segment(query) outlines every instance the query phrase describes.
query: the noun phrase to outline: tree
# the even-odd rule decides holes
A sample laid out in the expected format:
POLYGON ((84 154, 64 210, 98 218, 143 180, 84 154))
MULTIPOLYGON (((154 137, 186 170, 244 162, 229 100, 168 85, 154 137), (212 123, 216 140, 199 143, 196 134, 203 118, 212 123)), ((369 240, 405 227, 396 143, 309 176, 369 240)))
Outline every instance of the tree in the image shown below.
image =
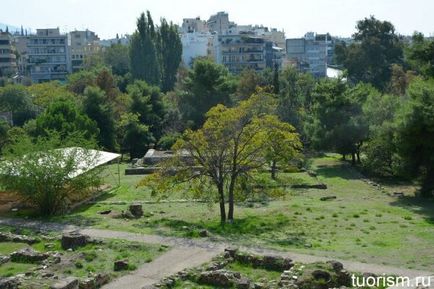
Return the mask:
POLYGON ((121 150, 122 154, 129 153, 130 159, 143 157, 146 151, 150 144, 155 142, 154 138, 149 130, 149 127, 145 125, 140 123, 139 118, 137 114, 128 113, 121 116, 120 124, 117 130, 118 140, 121 150))
POLYGON ((156 34, 152 19, 148 10, 147 15, 143 12, 137 20, 137 31, 131 36, 130 53, 130 67, 133 78, 140 80, 143 80, 153 85, 159 85, 161 80, 161 69, 158 56, 158 52, 156 46, 156 34))
POLYGON ((411 84, 408 91, 409 101, 403 104, 396 117, 396 142, 398 154, 402 159, 408 175, 413 176, 421 176, 422 183, 421 192, 423 196, 432 197, 434 192, 434 144, 432 140, 434 133, 434 80, 424 81, 419 80, 411 84))
POLYGON ((0 168, 0 186, 6 190, 18 193, 28 202, 36 207, 41 215, 47 216, 63 212, 72 199, 88 194, 90 188, 96 188, 100 183, 99 170, 92 170, 80 175, 76 175, 78 171, 85 170, 95 164, 98 156, 87 149, 88 143, 78 134, 71 135, 66 139, 57 134, 52 134, 45 137, 37 138, 35 143, 29 137, 22 137, 14 141, 12 145, 8 145, 4 150, 4 160, 0 168), (74 147, 67 150, 62 150, 70 145, 75 146, 79 144, 85 148, 74 147))
POLYGON ((333 150, 343 155, 351 154, 353 164, 360 160, 360 150, 364 140, 366 140, 368 132, 368 127, 362 113, 362 104, 370 93, 373 93, 373 89, 367 85, 361 84, 353 88, 349 89, 346 84, 339 79, 335 80, 325 80, 319 83, 315 89, 314 94, 314 104, 312 110, 312 115, 307 123, 306 127, 311 143, 315 149, 333 150))
POLYGON ((238 100, 245 100, 247 99, 257 91, 258 86, 260 86, 263 82, 261 75, 254 70, 252 69, 246 69, 241 72, 239 76, 239 80, 237 86, 236 95, 238 100))
POLYGON ((99 130, 95 121, 91 120, 88 116, 81 112, 78 107, 73 101, 66 99, 60 99, 50 104, 50 106, 45 111, 36 118, 35 129, 35 136, 48 136, 53 131, 57 132, 60 138, 65 138, 72 133, 78 133, 83 134, 84 137, 88 139, 93 139, 99 136, 99 130))
POLYGON ((280 92, 278 96, 278 102, 277 113, 281 120, 291 124, 296 127, 297 131, 304 133, 304 123, 308 114, 311 112, 312 100, 312 95, 315 85, 315 80, 311 74, 302 74, 298 72, 293 68, 289 67, 282 72, 280 76, 280 92))
POLYGON ((161 61, 162 75, 161 88, 164 93, 173 89, 176 81, 176 77, 180 62, 181 62, 182 50, 182 45, 178 31, 177 26, 172 23, 167 23, 167 21, 163 18, 160 25, 158 33, 160 42, 161 61))
POLYGON ((0 111, 12 112, 14 125, 22 126, 27 121, 35 117, 36 113, 36 109, 32 102, 31 97, 24 86, 18 85, 7 85, 6 87, 0 88, 0 111))
POLYGON ((347 69, 349 78, 356 82, 363 82, 370 83, 380 90, 385 91, 391 77, 391 64, 401 64, 403 61, 403 53, 402 42, 400 38, 395 32, 393 24, 387 21, 381 21, 372 16, 370 18, 366 18, 357 22, 357 31, 353 36, 356 42, 347 47, 340 45, 336 51, 337 55, 336 59, 347 69))
POLYGON ((113 73, 120 76, 123 76, 128 73, 130 69, 129 67, 130 63, 129 56, 129 47, 125 45, 118 44, 114 44, 105 49, 103 56, 105 64, 112 69, 113 73))
POLYGON ((10 129, 9 124, 4 121, 0 119, 0 153, 3 147, 7 142, 8 138, 8 130, 10 129))
POLYGON ((363 111, 366 121, 369 126, 369 133, 368 140, 363 147, 363 152, 365 156, 363 167, 371 173, 379 175, 391 175, 395 174, 397 165, 396 161, 395 127, 394 121, 397 110, 399 109, 400 103, 405 101, 403 97, 399 97, 395 95, 382 95, 378 93, 370 94, 363 105, 363 111))
POLYGON ((157 141, 161 136, 162 132, 162 124, 166 110, 163 102, 161 93, 159 88, 155 86, 149 86, 146 82, 142 81, 136 81, 127 87, 127 91, 131 98, 130 112, 138 115, 140 123, 148 126, 150 131, 157 141))
POLYGON ((71 74, 68 77, 68 81, 67 86, 70 91, 76 94, 83 94, 87 86, 95 86, 96 84, 96 79, 97 75, 95 70, 90 71, 88 70, 81 70, 81 71, 71 74))
POLYGON ((50 82, 36 83, 28 87, 27 88, 28 93, 32 96, 32 100, 34 104, 40 107, 45 108, 51 103, 57 99, 62 98, 73 98, 73 94, 69 91, 65 85, 63 85, 58 81, 52 81, 50 82))
POLYGON ((212 107, 218 104, 231 105, 231 95, 235 90, 235 86, 231 83, 228 70, 224 66, 213 63, 209 60, 204 60, 196 60, 191 71, 189 71, 187 79, 184 82, 184 92, 180 96, 180 109, 184 119, 187 121, 192 123, 192 126, 196 128, 201 126, 204 122, 206 112, 212 107))
POLYGON ((116 138, 115 121, 112 107, 110 103, 107 98, 106 94, 100 89, 96 87, 87 87, 84 93, 83 108, 85 114, 91 119, 96 122, 99 130, 98 140, 98 144, 105 149, 113 151, 116 147, 116 138))
POLYGON ((221 224, 234 221, 234 204, 238 195, 247 193, 241 189, 240 179, 249 179, 255 171, 266 165, 268 157, 273 159, 272 150, 267 149, 271 141, 277 141, 284 137, 283 141, 290 142, 295 148, 299 143, 298 138, 291 127, 279 122, 276 116, 267 114, 270 107, 266 101, 272 99, 266 95, 255 95, 248 100, 240 102, 239 106, 229 108, 221 104, 214 107, 206 114, 207 119, 202 128, 195 131, 187 130, 174 146, 174 160, 164 165, 162 171, 153 177, 145 179, 142 184, 151 184, 157 182, 156 188, 162 188, 157 185, 168 180, 174 181, 183 181, 195 187, 194 191, 204 198, 219 203, 221 224), (275 140, 268 139, 276 135, 280 136, 275 140), (186 161, 184 155, 190 155, 190 160, 186 161), (227 216, 225 204, 227 199, 228 205, 227 216), (288 140, 285 136, 289 136, 288 140))
POLYGON ((411 68, 426 77, 434 77, 434 40, 429 40, 425 39, 424 35, 416 32, 413 36, 411 45, 409 45, 405 51, 406 57, 407 62, 410 64, 411 68))
POLYGON ((299 157, 302 146, 301 142, 299 140, 299 136, 296 132, 294 127, 287 123, 280 121, 276 115, 266 115, 264 120, 266 135, 266 139, 269 141, 265 148, 265 157, 271 164, 271 178, 275 180, 277 171, 277 165, 288 166, 290 162, 295 160, 299 157))

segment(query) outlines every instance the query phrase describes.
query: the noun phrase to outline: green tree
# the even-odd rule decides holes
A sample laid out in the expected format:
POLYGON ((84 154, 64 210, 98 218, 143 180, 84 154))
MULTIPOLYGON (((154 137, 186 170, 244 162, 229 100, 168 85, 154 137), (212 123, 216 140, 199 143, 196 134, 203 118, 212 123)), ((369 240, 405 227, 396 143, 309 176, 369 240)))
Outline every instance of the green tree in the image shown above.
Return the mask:
POLYGON ((325 80, 320 82, 315 89, 314 94, 314 104, 312 110, 312 114, 307 123, 306 127, 311 143, 315 149, 329 150, 333 150, 343 155, 344 158, 349 153, 352 157, 352 161, 355 165, 356 159, 360 162, 360 150, 364 140, 366 140, 368 132, 368 126, 364 118, 362 110, 362 104, 366 98, 372 91, 370 87, 363 84, 358 85, 354 88, 350 88, 341 80, 325 80))
POLYGON ((240 73, 237 85, 236 94, 238 100, 245 100, 247 99, 256 92, 257 92, 258 87, 260 87, 263 83, 264 82, 260 74, 255 71, 256 70, 250 69, 245 69, 240 73))
POLYGON ((315 87, 315 80, 311 74, 302 74, 298 72, 293 68, 289 67, 283 71, 280 76, 280 92, 278 96, 278 104, 277 113, 282 120, 295 126, 298 132, 304 133, 304 123, 307 116, 311 112, 312 100, 312 93, 315 87))
POLYGON ((116 136, 115 121, 112 107, 110 103, 108 102, 106 94, 100 89, 96 87, 87 87, 84 93, 83 108, 84 112, 91 120, 95 121, 98 127, 99 131, 98 140, 98 144, 105 149, 113 151, 116 147, 116 136))
POLYGON ((278 136, 274 141, 290 141, 295 148, 299 143, 297 135, 293 132, 293 128, 280 122, 276 117, 266 113, 269 107, 264 101, 265 95, 254 95, 249 100, 240 102, 239 106, 228 108, 221 104, 214 107, 206 114, 207 118, 202 128, 195 131, 187 130, 174 146, 174 161, 163 165, 162 171, 150 178, 146 178, 140 185, 147 184, 153 186, 154 190, 164 190, 164 183, 170 182, 187 182, 199 196, 210 201, 219 202, 221 223, 234 222, 234 205, 238 196, 247 194, 241 185, 241 179, 250 179, 255 171, 267 164, 268 158, 275 159, 268 147, 273 140, 269 137, 278 136), (185 153, 192 157, 190 161, 185 161, 185 153), (229 205, 226 216, 226 201, 229 205), (285 136, 289 136, 288 140, 285 136))
POLYGON ((162 99, 162 95, 159 88, 155 86, 149 86, 146 82, 142 81, 136 81, 127 87, 127 91, 131 98, 130 112, 138 115, 141 124, 148 126, 150 131, 154 137, 158 140, 161 136, 162 132, 162 126, 165 113, 166 112, 164 103, 162 99))
POLYGON ((434 40, 429 40, 425 39, 424 35, 416 32, 412 38, 412 43, 407 47, 405 51, 406 57, 407 62, 410 64, 411 68, 426 77, 434 77, 434 40))
POLYGON ((74 134, 65 139, 57 134, 51 134, 45 137, 37 138, 34 143, 30 138, 23 136, 4 148, 4 160, 0 167, 0 186, 6 190, 18 193, 28 202, 34 205, 41 215, 46 216, 64 212, 71 200, 89 194, 91 188, 97 187, 100 183, 100 175, 98 170, 96 169, 77 175, 78 172, 93 166, 96 162, 98 155, 88 149, 89 142, 83 140, 81 135, 74 134), (71 145, 75 147, 64 150, 71 145))
POLYGON ((120 145, 122 155, 123 153, 129 153, 131 159, 135 158, 139 158, 143 157, 147 150, 150 144, 155 142, 154 138, 149 130, 149 127, 145 125, 140 123, 138 114, 127 113, 122 116, 117 130, 118 142, 120 145))
POLYGON ((82 70, 80 71, 69 75, 68 78, 67 88, 72 92, 76 94, 80 94, 82 95, 87 86, 95 86, 96 84, 96 79, 97 75, 95 70, 82 70))
POLYGON ((36 109, 32 102, 31 97, 24 86, 18 85, 8 85, 0 89, 0 111, 8 112, 12 112, 14 125, 22 126, 27 121, 35 117, 36 113, 36 109))
POLYGON ((156 46, 156 33, 153 21, 148 10, 147 15, 143 12, 137 20, 137 29, 131 37, 130 50, 130 66, 132 75, 134 79, 143 80, 153 85, 159 85, 161 80, 161 70, 158 53, 156 46))
POLYGON ((177 26, 172 23, 167 23, 167 21, 163 18, 160 25, 158 33, 159 33, 161 58, 162 77, 161 88, 164 93, 173 89, 176 81, 176 77, 179 66, 181 61, 182 51, 182 45, 179 34, 177 26))
POLYGON ((404 163, 408 175, 415 176, 421 176, 422 182, 421 192, 423 196, 432 197, 434 192, 434 142, 432 141, 434 133, 434 80, 427 81, 416 81, 411 84, 408 91, 409 101, 404 104, 398 112, 396 118, 396 142, 398 153, 404 163))
POLYGON ((112 69, 113 73, 120 76, 123 76, 128 73, 130 69, 129 67, 130 63, 129 54, 129 47, 125 45, 117 44, 113 44, 105 50, 103 55, 105 64, 112 69))
POLYGON ((68 98, 73 98, 73 94, 68 90, 66 86, 61 84, 59 81, 53 81, 49 82, 37 83, 27 87, 28 93, 32 96, 32 100, 34 104, 40 107, 45 108, 52 102, 61 97, 68 98))
POLYGON ((35 129, 35 136, 47 136, 53 131, 57 132, 61 138, 66 138, 73 133, 81 133, 86 139, 93 139, 99 136, 99 130, 97 126, 97 123, 81 112, 76 103, 71 100, 65 99, 59 99, 49 105, 49 107, 41 114, 36 118, 35 129))
POLYGON ((9 124, 4 121, 0 119, 0 152, 5 144, 7 143, 8 139, 8 132, 10 128, 9 124))
POLYGON ((400 105, 400 103, 406 101, 401 97, 394 95, 382 95, 379 93, 374 93, 370 94, 363 105, 363 111, 367 124, 369 124, 369 135, 368 140, 363 147, 363 151, 365 158, 363 165, 370 173, 374 173, 380 175, 393 175, 396 170, 396 146, 394 138, 395 132, 395 126, 394 122, 396 113, 400 105))
POLYGON ((403 47, 401 39, 395 32, 393 24, 387 21, 381 21, 371 16, 370 18, 366 18, 357 22, 357 31, 353 36, 356 42, 347 47, 340 45, 336 51, 337 55, 337 60, 341 62, 347 70, 349 78, 357 82, 363 82, 370 83, 382 91, 386 89, 391 77, 391 64, 401 64, 403 61, 403 47))
POLYGON ((204 60, 196 60, 191 71, 189 71, 188 76, 184 82, 184 90, 180 97, 180 109, 184 119, 192 123, 195 128, 200 127, 204 122, 206 112, 212 107, 218 104, 231 105, 231 96, 235 90, 235 86, 231 81, 228 70, 224 66, 216 64, 209 60, 204 60))

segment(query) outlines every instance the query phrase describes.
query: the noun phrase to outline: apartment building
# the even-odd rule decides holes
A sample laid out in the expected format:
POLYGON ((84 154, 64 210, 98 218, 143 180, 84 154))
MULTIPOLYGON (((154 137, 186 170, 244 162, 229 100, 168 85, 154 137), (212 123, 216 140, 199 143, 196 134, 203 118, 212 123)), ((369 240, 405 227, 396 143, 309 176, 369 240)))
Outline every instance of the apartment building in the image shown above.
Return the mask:
POLYGON ((231 73, 238 73, 247 68, 259 71, 266 69, 266 41, 262 38, 251 35, 219 35, 217 40, 216 49, 216 58, 217 62, 226 66, 231 73))
POLYGON ((37 29, 36 34, 28 36, 27 51, 29 70, 32 81, 36 83, 54 80, 65 81, 69 72, 71 72, 68 45, 68 38, 66 34, 61 34, 58 28, 53 29, 37 29))
POLYGON ((71 61, 70 65, 72 72, 76 72, 82 69, 86 58, 100 52, 101 51, 101 47, 99 43, 100 40, 96 33, 89 30, 83 31, 73 31, 69 33, 68 41, 69 49, 70 61, 71 61))
POLYGON ((288 58, 297 69, 301 71, 310 73, 316 77, 325 77, 327 74, 327 68, 328 64, 331 64, 334 56, 334 42, 332 38, 329 34, 317 34, 313 32, 309 32, 302 38, 294 38, 286 40, 286 50, 288 58))
POLYGON ((228 34, 230 28, 232 28, 237 25, 233 22, 229 21, 229 14, 225 12, 219 12, 216 14, 211 16, 207 22, 207 26, 208 26, 210 32, 219 34, 220 35, 224 34, 228 34))
POLYGON ((14 43, 14 39, 9 32, 2 32, 0 29, 0 77, 5 76, 11 76, 17 73, 17 61, 15 52, 16 52, 14 43))

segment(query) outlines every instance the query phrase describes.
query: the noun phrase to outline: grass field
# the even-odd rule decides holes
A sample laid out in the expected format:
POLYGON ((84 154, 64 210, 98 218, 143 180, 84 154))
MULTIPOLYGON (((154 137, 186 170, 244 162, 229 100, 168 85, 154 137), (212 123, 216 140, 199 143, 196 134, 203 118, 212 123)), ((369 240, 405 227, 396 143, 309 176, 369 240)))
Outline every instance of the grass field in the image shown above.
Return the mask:
MULTIPOLYGON (((239 244, 266 247, 344 259, 418 269, 434 270, 432 259, 434 252, 434 202, 416 199, 413 195, 398 199, 387 194, 396 191, 404 191, 410 195, 416 188, 410 184, 386 184, 380 189, 367 183, 357 171, 333 154, 311 160, 311 169, 317 173, 317 178, 310 177, 307 173, 283 173, 278 175, 282 183, 315 183, 322 182, 328 185, 328 190, 285 189, 285 194, 280 198, 265 203, 241 204, 236 207, 234 224, 222 227, 219 222, 219 212, 217 206, 204 203, 187 202, 183 203, 144 203, 145 217, 137 220, 129 220, 97 214, 101 211, 108 210, 119 212, 127 209, 129 203, 136 201, 155 201, 148 188, 135 188, 142 176, 121 176, 121 186, 117 189, 107 193, 95 204, 87 205, 64 217, 58 217, 53 220, 76 223, 107 229, 197 238, 200 230, 207 229, 215 239, 229 240, 239 244), (336 196, 335 200, 325 201, 319 200, 325 196, 336 196)), ((113 184, 117 182, 116 169, 114 165, 108 169, 106 181, 113 184)), ((164 197, 170 200, 176 200, 185 198, 184 194, 176 190, 164 197)))

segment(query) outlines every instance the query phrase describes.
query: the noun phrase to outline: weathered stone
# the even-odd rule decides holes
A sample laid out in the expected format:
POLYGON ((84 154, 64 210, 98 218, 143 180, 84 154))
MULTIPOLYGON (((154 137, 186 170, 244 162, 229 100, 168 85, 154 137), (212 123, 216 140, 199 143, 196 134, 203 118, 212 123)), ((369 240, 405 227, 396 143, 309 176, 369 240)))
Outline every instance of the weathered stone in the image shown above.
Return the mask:
POLYGON ((79 247, 84 247, 88 243, 89 237, 78 232, 67 232, 69 233, 65 233, 62 235, 61 244, 62 248, 65 250, 71 249, 75 249, 79 247))
POLYGON ((236 279, 240 279, 240 275, 239 273, 223 270, 218 270, 214 271, 206 271, 201 273, 198 280, 199 283, 213 286, 222 287, 230 287, 234 285, 236 279))
POLYGON ((136 218, 141 218, 143 216, 143 212, 142 205, 140 204, 131 204, 129 207, 129 212, 136 218))
POLYGON ((29 237, 24 235, 20 235, 9 233, 0 232, 0 242, 10 242, 25 243, 31 245, 39 242, 39 240, 35 238, 29 237))
POLYGON ((226 247, 224 251, 229 254, 230 257, 233 258, 234 258, 238 250, 238 248, 232 247, 228 247, 227 249, 226 247))
POLYGON ((76 278, 72 277, 68 277, 54 284, 49 288, 53 289, 78 289, 79 287, 79 280, 76 278))
POLYGON ((199 232, 199 236, 202 237, 208 237, 209 235, 208 231, 206 230, 202 230, 199 232))
POLYGON ((99 288, 96 286, 96 282, 94 278, 86 278, 86 279, 79 281, 79 289, 94 289, 99 288))
POLYGON ((106 284, 110 282, 110 274, 100 273, 95 276, 95 280, 96 282, 97 288, 101 287, 106 284))
POLYGON ((235 287, 238 289, 249 289, 250 287, 250 280, 246 278, 239 278, 241 279, 236 279, 235 282, 235 287))
POLYGON ((323 183, 319 183, 321 184, 296 184, 291 186, 292 188, 297 189, 320 189, 324 190, 327 189, 327 185, 323 183))
POLYGON ((8 262, 9 262, 10 258, 9 256, 0 256, 0 265, 4 264, 8 262))
POLYGON ((114 271, 123 271, 128 269, 129 268, 129 264, 128 261, 124 260, 119 260, 114 262, 114 271))
POLYGON ((337 197, 335 196, 324 196, 326 197, 321 197, 320 199, 321 201, 325 201, 337 199, 337 197))
POLYGON ((289 258, 285 258, 277 256, 264 256, 263 260, 262 261, 262 267, 269 270, 279 271, 283 271, 288 270, 293 267, 293 261, 289 258))
POLYGON ((334 260, 331 260, 326 263, 330 264, 335 272, 340 272, 344 267, 342 263, 334 260))
POLYGON ((311 274, 315 280, 324 280, 325 282, 329 282, 331 280, 331 276, 329 272, 322 270, 316 270, 311 273, 311 274))
POLYGON ((1 278, 0 276, 0 289, 17 289, 20 284, 19 279, 15 277, 5 278, 1 278))
POLYGON ((337 277, 336 279, 338 284, 342 286, 351 286, 352 284, 351 274, 347 271, 342 269, 337 273, 337 277))
POLYGON ((10 256, 12 262, 25 263, 39 263, 45 260, 49 257, 49 255, 45 253, 41 253, 36 251, 31 248, 25 248, 18 251, 12 253, 10 256))

